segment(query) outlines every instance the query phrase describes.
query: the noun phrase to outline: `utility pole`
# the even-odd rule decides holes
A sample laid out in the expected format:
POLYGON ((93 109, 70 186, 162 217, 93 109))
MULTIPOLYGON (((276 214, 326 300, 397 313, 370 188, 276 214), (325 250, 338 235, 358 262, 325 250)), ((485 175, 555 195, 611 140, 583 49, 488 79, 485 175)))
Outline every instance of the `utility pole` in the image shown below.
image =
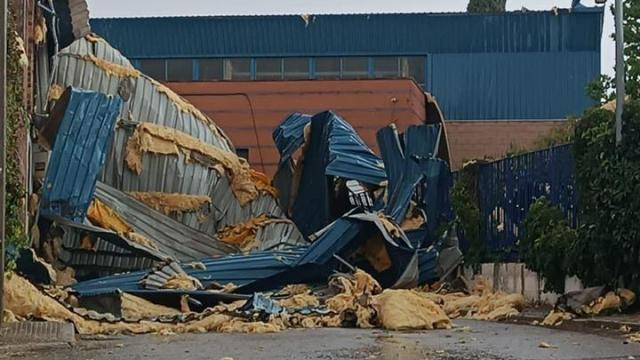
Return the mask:
POLYGON ((6 213, 6 131, 7 127, 6 110, 6 99, 7 71, 6 67, 7 63, 7 0, 1 0, 0 9, 0 326, 3 326, 4 308, 4 286, 5 264, 5 250, 6 232, 5 225, 6 221, 5 217, 6 213))
POLYGON ((622 139, 622 117, 624 108, 625 94, 625 74, 624 53, 624 49, 623 6, 623 0, 615 0, 615 24, 616 30, 615 34, 616 44, 616 111, 615 124, 616 144, 619 145, 622 139))

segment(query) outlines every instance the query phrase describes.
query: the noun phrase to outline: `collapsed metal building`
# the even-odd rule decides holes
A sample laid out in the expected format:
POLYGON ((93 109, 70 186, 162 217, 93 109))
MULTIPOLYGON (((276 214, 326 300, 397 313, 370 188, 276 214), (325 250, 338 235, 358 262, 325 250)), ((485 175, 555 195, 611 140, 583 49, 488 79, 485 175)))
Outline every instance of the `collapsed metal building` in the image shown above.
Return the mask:
POLYGON ((448 196, 451 183, 448 147, 442 113, 431 97, 427 107, 428 123, 411 126, 402 134, 392 124, 379 130, 377 137, 381 157, 371 150, 345 118, 329 110, 315 114, 292 113, 273 132, 273 138, 282 158, 272 181, 235 154, 233 144, 213 120, 162 84, 135 69, 129 61, 103 39, 83 28, 69 45, 52 53, 50 74, 42 67, 39 75, 46 78, 47 103, 38 126, 40 143, 49 151, 49 161, 40 186, 41 198, 38 215, 39 237, 31 247, 58 271, 70 271, 78 282, 70 288, 82 300, 125 292, 175 307, 185 294, 194 306, 204 308, 224 299, 246 298, 254 292, 271 291, 293 283, 324 283, 330 274, 361 268, 373 275, 383 287, 406 288, 436 281, 449 275, 462 260, 453 229, 441 230, 451 219, 448 196), (177 288, 166 284, 176 277, 189 279, 189 285, 177 288))

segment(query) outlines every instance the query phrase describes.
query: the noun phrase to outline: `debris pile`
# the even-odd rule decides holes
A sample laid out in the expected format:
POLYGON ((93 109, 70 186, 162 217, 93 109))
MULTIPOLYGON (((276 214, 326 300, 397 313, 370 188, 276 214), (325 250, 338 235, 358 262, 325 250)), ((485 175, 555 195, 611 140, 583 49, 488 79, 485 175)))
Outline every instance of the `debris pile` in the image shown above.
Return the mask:
POLYGON ((455 229, 450 227, 449 189, 452 181, 442 118, 409 127, 402 133, 392 124, 376 133, 381 157, 371 150, 347 121, 331 110, 312 115, 294 113, 273 130, 273 138, 282 158, 272 182, 236 154, 230 141, 210 118, 163 85, 136 70, 127 59, 96 35, 89 33, 55 55, 53 82, 49 90, 50 116, 39 127, 40 141, 52 152, 42 184, 38 228, 40 236, 14 276, 8 278, 7 317, 73 322, 81 334, 108 333, 263 332, 302 327, 347 327, 400 329, 438 329, 452 327, 451 318, 463 317, 496 321, 516 314, 523 305, 522 296, 491 292, 479 285, 466 293, 436 293, 422 290, 437 281, 445 281, 462 262, 455 229), (58 274, 65 274, 66 287, 58 286, 58 274))
POLYGON ((554 308, 545 318, 540 324, 546 326, 558 326, 564 321, 573 319, 577 317, 589 317, 614 313, 618 313, 628 308, 635 303, 636 299, 635 293, 629 289, 619 288, 614 291, 607 291, 604 286, 598 286, 576 291, 568 292, 559 298, 554 308))
MULTIPOLYGON (((124 293, 118 295, 118 309, 105 314, 82 306, 97 306, 89 301, 82 302, 67 291, 58 287, 46 287, 42 292, 25 279, 17 275, 7 276, 6 281, 8 295, 5 300, 8 315, 14 318, 72 322, 80 334, 155 333, 166 335, 190 332, 231 332, 252 333, 275 332, 291 328, 346 327, 372 328, 376 327, 391 330, 444 329, 452 327, 451 319, 463 315, 470 318, 489 320, 502 319, 491 315, 496 309, 511 308, 510 314, 515 313, 523 304, 517 296, 487 292, 481 295, 466 295, 467 301, 461 301, 466 297, 460 293, 440 295, 419 290, 405 290, 383 289, 375 279, 360 269, 351 274, 337 274, 328 279, 328 286, 320 291, 313 291, 305 285, 287 286, 276 295, 254 294, 248 299, 212 306, 199 313, 184 311, 152 303, 139 297, 124 293)), ((97 304, 103 309, 111 309, 105 300, 97 304)))

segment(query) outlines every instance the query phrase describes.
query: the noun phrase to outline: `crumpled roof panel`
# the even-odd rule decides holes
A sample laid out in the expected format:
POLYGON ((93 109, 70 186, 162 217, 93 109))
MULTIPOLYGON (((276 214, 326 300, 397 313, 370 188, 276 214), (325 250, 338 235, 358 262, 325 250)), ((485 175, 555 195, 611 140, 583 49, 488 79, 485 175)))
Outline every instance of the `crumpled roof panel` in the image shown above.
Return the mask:
MULTIPOLYGON (((225 226, 242 224, 252 218, 264 214, 270 217, 281 218, 285 216, 271 193, 261 191, 244 207, 231 189, 230 177, 234 175, 222 167, 206 166, 198 162, 186 161, 186 154, 181 152, 177 155, 149 152, 142 153, 142 170, 137 174, 130 169, 126 161, 128 151, 127 146, 138 124, 148 122, 159 125, 167 129, 174 129, 198 141, 221 150, 230 157, 236 158, 232 144, 224 133, 211 119, 163 85, 136 70, 126 58, 104 40, 94 35, 87 35, 73 43, 56 56, 57 65, 54 70, 53 86, 73 86, 113 95, 120 95, 124 101, 111 150, 102 173, 102 182, 124 192, 156 192, 206 196, 210 197, 213 210, 211 214, 205 217, 193 212, 174 213, 169 215, 184 224, 213 236, 225 226)), ((278 240, 286 240, 290 243, 303 239, 293 224, 282 223, 271 227, 271 231, 263 231, 260 235, 276 237, 267 239, 272 244, 278 240), (290 235, 289 239, 281 238, 290 235)))

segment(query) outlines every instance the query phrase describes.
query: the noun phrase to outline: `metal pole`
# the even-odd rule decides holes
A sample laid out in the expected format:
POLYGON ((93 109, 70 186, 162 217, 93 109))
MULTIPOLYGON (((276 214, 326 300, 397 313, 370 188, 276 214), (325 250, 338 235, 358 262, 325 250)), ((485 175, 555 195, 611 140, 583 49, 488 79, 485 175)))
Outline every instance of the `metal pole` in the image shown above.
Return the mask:
POLYGON ((625 75, 624 52, 623 5, 623 0, 615 0, 615 19, 616 33, 615 32, 616 45, 616 119, 615 117, 616 144, 620 144, 622 137, 622 118, 624 106, 625 92, 625 75))
POLYGON ((7 73, 6 69, 7 57, 7 0, 1 0, 0 9, 0 325, 2 325, 4 314, 4 292, 5 258, 5 225, 6 195, 5 191, 6 187, 6 130, 7 126, 6 115, 6 95, 7 73))

